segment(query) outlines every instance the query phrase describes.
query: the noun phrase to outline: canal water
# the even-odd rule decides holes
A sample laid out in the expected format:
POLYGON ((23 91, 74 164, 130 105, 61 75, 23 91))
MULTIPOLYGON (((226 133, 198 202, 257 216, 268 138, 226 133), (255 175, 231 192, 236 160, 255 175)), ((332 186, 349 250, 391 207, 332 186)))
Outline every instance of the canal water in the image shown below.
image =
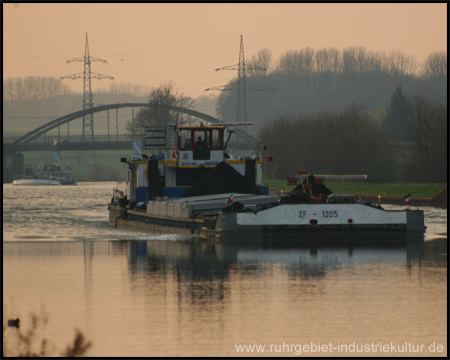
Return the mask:
MULTIPOLYGON (((31 327, 30 313, 49 318, 46 326, 37 328, 36 340, 46 337, 52 343, 56 355, 74 339, 75 329, 80 329, 92 345, 86 354, 90 356, 388 356, 447 356, 447 209, 425 208, 426 235, 371 233, 355 234, 343 232, 314 233, 310 232, 219 237, 214 240, 178 235, 153 235, 141 232, 115 229, 108 221, 107 206, 116 183, 105 182, 56 187, 15 187, 3 184, 3 323, 19 316, 23 332, 31 327)), ((17 329, 7 327, 4 333, 6 343, 13 350, 17 329)), ((386 205, 386 209, 404 209, 400 206, 386 205)))

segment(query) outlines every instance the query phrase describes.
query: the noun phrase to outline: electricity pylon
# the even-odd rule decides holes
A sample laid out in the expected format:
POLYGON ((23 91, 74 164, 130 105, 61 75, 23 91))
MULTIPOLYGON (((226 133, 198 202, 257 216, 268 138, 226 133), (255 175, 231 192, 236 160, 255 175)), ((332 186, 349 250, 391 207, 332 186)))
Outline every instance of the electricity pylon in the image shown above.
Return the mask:
MULTIPOLYGON (((114 78, 110 76, 95 73, 91 72, 91 62, 100 62, 107 63, 107 61, 89 56, 89 50, 88 39, 88 35, 86 32, 85 51, 84 57, 75 58, 67 61, 67 63, 76 62, 84 62, 84 72, 65 76, 61 77, 60 79, 70 78, 74 80, 81 78, 83 78, 84 87, 83 90, 83 110, 93 108, 93 98, 91 90, 91 78, 100 79, 109 78, 110 80, 114 80, 114 78)), ((92 142, 93 140, 94 132, 93 121, 93 114, 87 114, 89 115, 83 116, 82 133, 84 141, 88 140, 90 134, 92 142)))
POLYGON ((246 90, 254 90, 258 91, 263 90, 277 90, 269 87, 265 87, 258 85, 250 84, 246 82, 245 70, 254 70, 267 71, 267 69, 256 66, 246 66, 245 62, 243 41, 243 37, 241 34, 240 48, 239 59, 239 63, 234 65, 224 67, 215 69, 215 71, 224 70, 238 70, 238 82, 216 87, 210 88, 205 89, 205 91, 214 90, 228 91, 233 90, 238 90, 237 113, 237 121, 240 122, 242 121, 247 122, 246 94, 246 90))

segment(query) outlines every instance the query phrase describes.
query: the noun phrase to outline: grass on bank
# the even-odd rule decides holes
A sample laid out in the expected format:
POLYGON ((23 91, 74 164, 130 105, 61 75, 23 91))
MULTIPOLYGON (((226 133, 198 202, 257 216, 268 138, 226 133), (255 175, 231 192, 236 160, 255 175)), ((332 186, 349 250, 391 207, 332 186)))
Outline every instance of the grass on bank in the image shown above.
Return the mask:
MULTIPOLYGON (((374 183, 334 183, 328 182, 323 184, 335 193, 347 194, 368 195, 397 196, 402 197, 411 193, 411 197, 431 198, 436 195, 448 185, 445 183, 432 183, 416 184, 406 183, 396 184, 374 183)), ((290 191, 294 189, 296 185, 287 185, 287 180, 269 180, 269 187, 279 190, 290 191)))

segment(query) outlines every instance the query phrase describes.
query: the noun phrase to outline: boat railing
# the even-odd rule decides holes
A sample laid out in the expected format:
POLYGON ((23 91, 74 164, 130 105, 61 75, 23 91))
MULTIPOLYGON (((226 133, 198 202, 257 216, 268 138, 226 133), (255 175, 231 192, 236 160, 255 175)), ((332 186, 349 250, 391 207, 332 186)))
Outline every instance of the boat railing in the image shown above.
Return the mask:
POLYGON ((342 183, 350 183, 367 182, 368 180, 368 175, 323 175, 315 174, 316 177, 323 177, 323 181, 325 182, 342 183))
MULTIPOLYGON (((314 182, 320 184, 327 183, 325 182, 332 183, 359 183, 368 181, 368 175, 334 175, 314 174, 314 182)), ((294 177, 288 177, 288 185, 298 185, 302 183, 307 184, 311 181, 303 172, 301 175, 299 170, 299 174, 294 177), (302 175, 306 177, 304 179, 302 175)), ((303 185, 308 186, 308 190, 310 189, 310 185, 303 185)))

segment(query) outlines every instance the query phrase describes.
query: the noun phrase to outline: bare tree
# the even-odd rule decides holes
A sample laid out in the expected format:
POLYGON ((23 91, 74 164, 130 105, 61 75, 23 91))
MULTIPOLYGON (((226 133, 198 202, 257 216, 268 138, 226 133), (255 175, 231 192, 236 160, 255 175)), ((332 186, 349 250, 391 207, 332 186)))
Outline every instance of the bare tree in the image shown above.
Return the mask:
POLYGON ((447 76, 447 53, 440 51, 442 52, 435 52, 429 55, 426 60, 422 67, 421 72, 421 76, 424 78, 431 78, 441 76, 447 76))
POLYGON ((410 99, 411 105, 411 114, 408 125, 408 131, 411 139, 407 146, 410 156, 411 170, 416 181, 431 182, 447 182, 447 154, 448 150, 447 143, 447 106, 440 102, 434 102, 419 96, 415 96, 410 99))
POLYGON ((145 133, 145 129, 151 127, 165 127, 171 124, 182 124, 185 120, 185 116, 180 112, 173 109, 175 107, 187 107, 191 106, 193 102, 191 98, 178 93, 178 90, 174 86, 174 82, 170 82, 161 85, 161 86, 153 90, 149 96, 149 101, 148 106, 140 111, 131 121, 127 122, 126 128, 128 132, 135 136, 141 137, 145 133))
POLYGON ((392 76, 397 74, 404 75, 413 75, 416 71, 418 66, 414 56, 409 56, 404 54, 400 51, 392 51, 386 59, 387 70, 392 76))
POLYGON ((344 49, 342 53, 342 72, 345 73, 352 73, 356 72, 357 68, 356 51, 357 47, 349 47, 351 48, 344 49))
POLYGON ((248 72, 249 76, 261 76, 265 75, 271 66, 272 62, 272 51, 267 48, 259 50, 257 54, 252 56, 251 60, 248 61, 247 64, 249 68, 248 72), (264 69, 266 70, 259 70, 264 69))

